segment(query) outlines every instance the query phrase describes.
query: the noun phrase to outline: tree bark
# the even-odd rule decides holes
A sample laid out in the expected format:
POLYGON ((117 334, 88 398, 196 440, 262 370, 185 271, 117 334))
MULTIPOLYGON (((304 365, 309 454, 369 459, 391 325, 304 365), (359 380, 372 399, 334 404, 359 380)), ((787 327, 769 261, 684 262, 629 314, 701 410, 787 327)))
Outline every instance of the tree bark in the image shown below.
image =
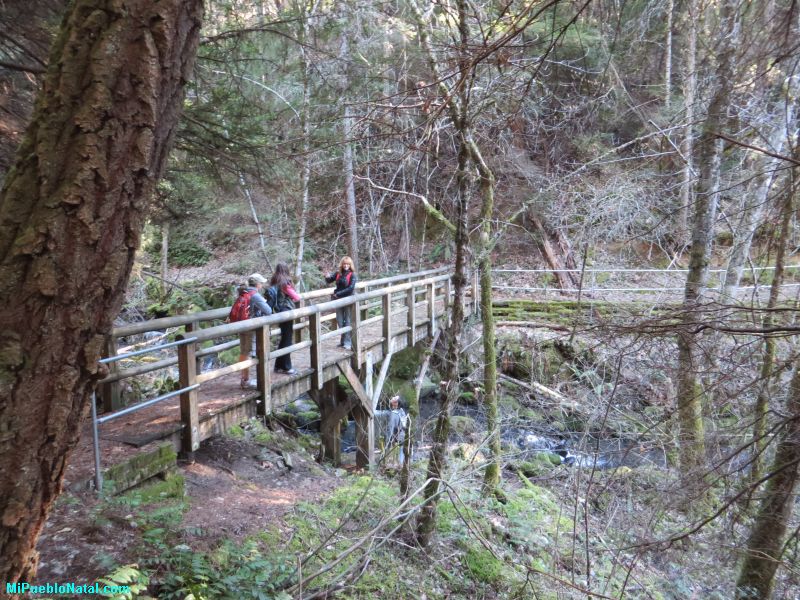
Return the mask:
MULTIPOLYGON (((769 408, 770 388, 776 352, 776 343, 775 338, 768 336, 765 341, 765 348, 760 371, 760 378, 758 392, 754 412, 754 425, 753 429, 754 457, 751 477, 753 481, 760 481, 764 452, 768 443, 767 432, 767 420, 769 408)), ((774 323, 774 310, 777 306, 783 281, 786 252, 789 238, 790 226, 794 210, 794 204, 795 186, 793 181, 785 193, 784 203, 782 207, 780 236, 776 253, 775 268, 765 315, 762 327, 769 330, 774 323)), ((800 152, 795 148, 795 155, 800 157, 800 152)))
POLYGON ((719 195, 719 177, 722 147, 716 135, 727 120, 728 101, 734 78, 735 41, 738 37, 737 3, 733 0, 722 2, 718 62, 713 90, 696 148, 699 174, 694 202, 695 208, 693 221, 691 252, 683 305, 688 325, 680 329, 677 336, 678 356, 677 400, 680 432, 681 467, 685 474, 704 462, 705 450, 702 411, 702 392, 697 373, 699 367, 695 344, 695 336, 691 331, 691 323, 695 317, 693 313, 699 310, 703 291, 707 281, 719 195))
POLYGON ((0 482, 0 581, 31 581, 37 566, 36 541, 50 508, 60 492, 66 461, 77 441, 92 389, 102 373, 98 365, 105 336, 119 311, 140 235, 146 202, 164 166, 183 98, 183 85, 190 74, 200 31, 202 4, 199 0, 151 2, 147 0, 74 0, 55 42, 36 110, 0 196, 0 305, 6 307, 0 315, 0 418, 0 472, 6 475, 0 482))
POLYGON ((697 0, 688 0, 686 10, 685 19, 688 26, 688 47, 686 53, 686 61, 684 79, 685 116, 686 126, 681 144, 681 152, 684 162, 676 236, 682 246, 687 236, 689 216, 689 210, 693 202, 693 183, 695 177, 693 159, 695 107, 697 92, 697 47, 698 13, 697 0))
POLYGON ((450 427, 450 415, 459 393, 458 368, 461 351, 461 338, 464 316, 464 294, 467 284, 466 270, 468 237, 469 184, 467 171, 468 153, 466 146, 462 141, 458 156, 458 194, 457 207, 455 272, 453 278, 455 293, 453 301, 451 323, 445 331, 446 350, 444 374, 446 385, 434 431, 427 471, 427 483, 423 492, 424 499, 416 523, 416 538, 421 547, 427 547, 435 530, 437 505, 440 483, 447 465, 446 451, 450 427))
POLYGON ((780 563, 782 549, 794 503, 797 483, 800 478, 800 369, 796 369, 791 384, 787 408, 788 418, 780 437, 771 469, 771 475, 760 504, 758 513, 747 543, 745 556, 737 583, 736 599, 770 599, 775 574, 780 563))

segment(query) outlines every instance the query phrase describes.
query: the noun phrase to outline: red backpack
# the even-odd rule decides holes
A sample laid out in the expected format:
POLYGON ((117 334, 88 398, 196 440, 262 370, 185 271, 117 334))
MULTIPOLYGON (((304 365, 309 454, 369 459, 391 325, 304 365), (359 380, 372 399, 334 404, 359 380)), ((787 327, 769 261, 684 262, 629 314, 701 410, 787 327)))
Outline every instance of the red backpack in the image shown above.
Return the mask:
POLYGON ((250 318, 250 301, 252 297, 257 291, 253 289, 243 289, 239 291, 239 295, 232 307, 229 316, 229 321, 234 322, 246 320, 250 318))

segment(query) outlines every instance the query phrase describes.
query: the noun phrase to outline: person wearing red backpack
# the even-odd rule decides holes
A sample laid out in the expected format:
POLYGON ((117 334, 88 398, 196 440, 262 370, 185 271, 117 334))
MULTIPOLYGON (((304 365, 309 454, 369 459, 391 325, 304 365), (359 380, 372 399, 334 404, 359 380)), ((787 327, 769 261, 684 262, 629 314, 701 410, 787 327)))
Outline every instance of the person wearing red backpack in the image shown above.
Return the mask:
MULTIPOLYGON (((338 271, 331 273, 325 277, 327 283, 335 282, 336 286, 331 298, 336 299, 347 297, 353 294, 357 282, 357 278, 353 270, 353 261, 349 256, 345 256, 341 259, 338 271)), ((351 307, 347 306, 336 310, 337 326, 341 328, 351 325, 351 307)), ((351 332, 342 334, 339 346, 349 350, 352 348, 351 339, 351 332)))
MULTIPOLYGON (((232 307, 226 322, 236 322, 272 314, 272 310, 260 292, 267 280, 260 273, 253 273, 248 279, 247 286, 240 286, 238 290, 238 296, 232 307)), ((240 349, 239 362, 249 359, 252 351, 252 346, 254 337, 252 332, 240 334, 240 349)), ((243 369, 241 373, 240 385, 244 390, 255 386, 249 379, 249 369, 243 369)))

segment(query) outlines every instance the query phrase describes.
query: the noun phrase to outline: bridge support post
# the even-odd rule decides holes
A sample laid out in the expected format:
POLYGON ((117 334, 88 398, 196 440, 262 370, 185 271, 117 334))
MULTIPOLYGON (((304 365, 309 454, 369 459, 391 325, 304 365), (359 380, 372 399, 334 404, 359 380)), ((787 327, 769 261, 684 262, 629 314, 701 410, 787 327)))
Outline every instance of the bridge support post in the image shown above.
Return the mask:
MULTIPOLYGON (((182 436, 182 453, 188 457, 199 448, 199 417, 197 388, 180 394, 181 420, 183 425, 182 436)), ((196 384, 196 346, 193 341, 178 347, 179 380, 181 388, 186 388, 196 384)))
POLYGON ((338 383, 336 378, 324 383, 323 389, 312 389, 310 393, 312 398, 319 407, 321 418, 320 432, 321 436, 321 444, 318 461, 329 460, 337 467, 341 462, 341 447, 340 424, 350 411, 352 404, 345 398, 338 398, 338 383))
POLYGON ((270 354, 270 345, 269 326, 262 326, 255 332, 256 352, 258 363, 256 370, 257 388, 260 394, 261 401, 257 406, 257 415, 262 416, 272 414, 271 386, 271 374, 269 354, 270 354))
POLYGON ((374 465, 375 446, 374 431, 374 419, 366 409, 360 404, 353 408, 353 413, 355 421, 356 455, 356 467, 360 469, 371 469, 374 465))

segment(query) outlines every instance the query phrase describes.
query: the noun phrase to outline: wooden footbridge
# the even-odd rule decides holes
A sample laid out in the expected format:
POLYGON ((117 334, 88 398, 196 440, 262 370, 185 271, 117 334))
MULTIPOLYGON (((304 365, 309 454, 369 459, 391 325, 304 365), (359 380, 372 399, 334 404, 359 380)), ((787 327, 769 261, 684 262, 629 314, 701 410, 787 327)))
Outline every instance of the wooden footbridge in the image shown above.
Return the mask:
MULTIPOLYGON (((351 412, 356 421, 357 466, 364 467, 374 464, 374 413, 393 353, 434 335, 449 319, 453 298, 452 274, 444 268, 361 282, 352 297, 330 301, 333 288, 317 290, 303 294, 300 308, 232 324, 216 324, 228 317, 228 307, 116 327, 107 341, 107 362, 111 371, 98 388, 104 411, 98 416, 93 402, 94 463, 97 487, 102 487, 101 465, 125 454, 119 445, 147 447, 154 442, 171 441, 176 450, 190 456, 203 441, 255 415, 266 416, 308 391, 320 408, 324 454, 338 459, 340 421, 351 412), (179 389, 123 408, 120 401, 120 383, 148 373, 178 366, 179 389), (223 367, 202 370, 206 358, 239 345, 238 334, 255 334, 255 357, 223 367), (184 328, 175 341, 140 350, 117 352, 120 339, 178 327, 184 328), (294 321, 295 344, 280 350, 272 350, 272 339, 279 337, 279 323, 294 321), (357 395, 357 401, 337 400, 335 379, 343 374, 357 395), (155 351, 171 356, 129 368, 122 368, 123 360, 155 351), (296 375, 274 373, 271 365, 275 359, 291 352, 296 375), (239 383, 242 369, 255 369, 256 389, 241 391, 239 383), (334 312, 342 307, 351 311, 351 326, 337 330, 334 312), (341 334, 351 331, 352 351, 336 346, 341 334), (377 381, 373 386, 373 366, 382 364, 377 381)), ((473 278, 465 293, 466 317, 477 310, 477 278, 473 278)))

